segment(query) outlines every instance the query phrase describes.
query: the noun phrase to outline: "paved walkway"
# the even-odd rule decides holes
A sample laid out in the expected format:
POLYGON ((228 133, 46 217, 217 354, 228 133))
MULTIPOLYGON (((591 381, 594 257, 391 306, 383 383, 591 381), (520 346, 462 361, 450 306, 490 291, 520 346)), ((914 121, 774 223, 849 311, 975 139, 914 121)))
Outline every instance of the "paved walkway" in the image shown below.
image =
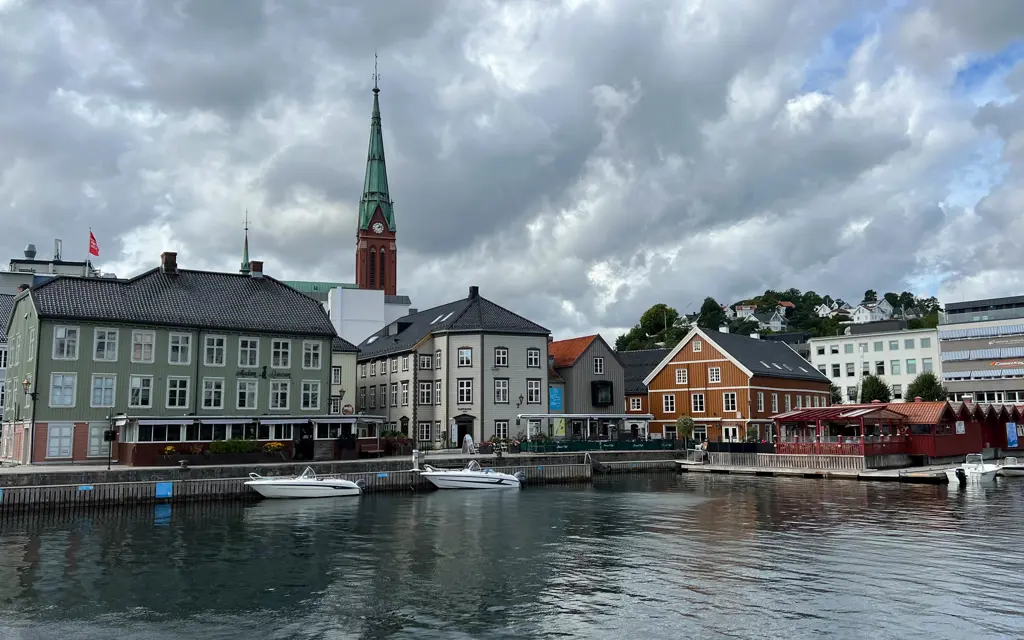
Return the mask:
POLYGON ((699 473, 719 473, 743 475, 813 477, 877 481, 892 481, 941 484, 946 482, 945 470, 950 468, 950 464, 898 469, 837 470, 797 468, 746 467, 742 466, 699 464, 681 464, 682 472, 699 473))

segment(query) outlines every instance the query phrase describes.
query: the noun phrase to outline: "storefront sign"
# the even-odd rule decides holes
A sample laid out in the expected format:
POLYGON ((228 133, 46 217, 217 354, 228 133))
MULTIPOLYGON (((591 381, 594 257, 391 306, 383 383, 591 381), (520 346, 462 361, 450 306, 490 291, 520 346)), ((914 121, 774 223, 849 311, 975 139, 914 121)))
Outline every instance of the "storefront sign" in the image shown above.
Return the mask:
POLYGON ((260 376, 260 371, 255 369, 239 369, 236 373, 236 377, 245 378, 254 378, 260 376))
POLYGON ((549 411, 563 411, 563 389, 560 387, 549 387, 549 411))
POLYGON ((287 379, 291 379, 291 373, 287 371, 272 371, 270 374, 270 378, 287 379))
POLYGON ((565 437, 565 418, 555 418, 554 421, 553 433, 553 437, 565 437))
POLYGON ((965 421, 956 421, 955 426, 956 434, 961 435, 965 434, 965 421))
POLYGON ((173 483, 169 482, 158 482, 155 487, 155 497, 159 499, 164 498, 171 498, 173 495, 173 483))
POLYGON ((997 367, 1024 367, 1024 361, 1016 360, 1009 361, 994 361, 990 362, 990 366, 997 367))

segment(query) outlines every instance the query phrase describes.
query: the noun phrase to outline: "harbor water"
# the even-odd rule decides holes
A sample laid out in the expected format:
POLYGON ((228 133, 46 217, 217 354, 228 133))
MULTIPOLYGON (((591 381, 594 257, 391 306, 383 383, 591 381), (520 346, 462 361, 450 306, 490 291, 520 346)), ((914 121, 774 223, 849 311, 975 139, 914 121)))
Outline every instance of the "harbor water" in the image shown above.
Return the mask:
POLYGON ((1024 479, 1007 479, 987 488, 730 476, 661 474, 602 478, 587 486, 532 487, 524 490, 370 495, 354 499, 167 505, 42 514, 0 520, 0 639, 129 639, 586 638, 590 639, 767 638, 1024 638, 1024 555, 1020 551, 1024 513, 1024 479))

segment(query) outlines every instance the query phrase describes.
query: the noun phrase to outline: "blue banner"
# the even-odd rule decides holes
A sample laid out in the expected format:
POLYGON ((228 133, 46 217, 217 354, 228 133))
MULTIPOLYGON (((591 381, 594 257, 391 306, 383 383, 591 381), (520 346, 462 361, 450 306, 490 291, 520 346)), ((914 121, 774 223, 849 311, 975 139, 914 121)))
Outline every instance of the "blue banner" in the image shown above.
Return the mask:
POLYGON ((1007 448, 1018 448, 1018 440, 1017 427, 1016 423, 1006 423, 1007 437, 1007 448))
POLYGON ((560 387, 549 387, 549 411, 563 411, 563 389, 560 387))
POLYGON ((159 499, 171 498, 173 495, 173 482, 158 482, 155 487, 155 497, 159 499))

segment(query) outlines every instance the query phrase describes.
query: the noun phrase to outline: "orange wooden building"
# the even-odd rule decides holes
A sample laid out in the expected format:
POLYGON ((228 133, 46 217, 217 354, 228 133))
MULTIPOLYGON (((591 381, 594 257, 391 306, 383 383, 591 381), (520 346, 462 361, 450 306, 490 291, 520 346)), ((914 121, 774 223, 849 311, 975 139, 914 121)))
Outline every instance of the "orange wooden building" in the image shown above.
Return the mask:
MULTIPOLYGON (((622 365, 624 373, 625 413, 647 416, 649 412, 648 391, 643 379, 668 355, 671 350, 666 348, 617 352, 617 356, 622 365)), ((626 428, 631 431, 635 437, 646 437, 648 433, 648 424, 646 419, 638 419, 634 421, 626 420, 626 428)))
POLYGON ((675 438, 677 418, 690 416, 695 422, 694 438, 715 441, 771 441, 773 423, 770 416, 797 408, 829 406, 831 381, 785 344, 729 333, 707 331, 694 328, 643 380, 648 390, 649 410, 656 418, 650 425, 651 437, 675 438))

